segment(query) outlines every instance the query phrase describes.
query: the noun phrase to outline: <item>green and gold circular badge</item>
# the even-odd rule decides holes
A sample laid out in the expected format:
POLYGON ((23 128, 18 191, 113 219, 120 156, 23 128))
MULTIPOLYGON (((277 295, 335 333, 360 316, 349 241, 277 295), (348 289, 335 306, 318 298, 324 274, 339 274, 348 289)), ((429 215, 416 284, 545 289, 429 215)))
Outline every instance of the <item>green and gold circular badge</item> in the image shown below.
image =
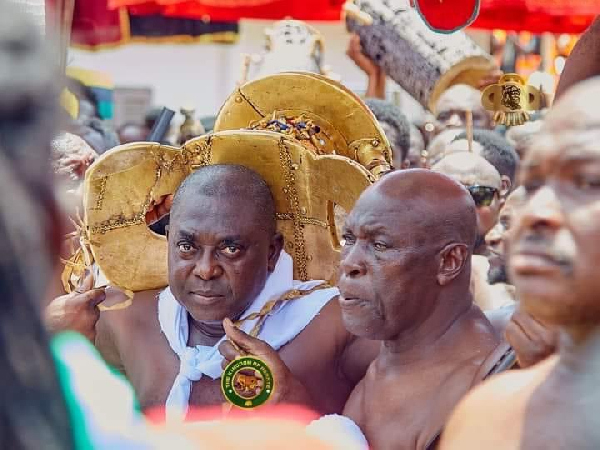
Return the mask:
POLYGON ((239 407, 248 409, 257 407, 263 405, 270 397, 273 392, 274 386, 274 381, 271 370, 265 362, 260 359, 253 356, 245 356, 231 362, 225 369, 221 378, 221 389, 226 399, 232 404, 239 407))

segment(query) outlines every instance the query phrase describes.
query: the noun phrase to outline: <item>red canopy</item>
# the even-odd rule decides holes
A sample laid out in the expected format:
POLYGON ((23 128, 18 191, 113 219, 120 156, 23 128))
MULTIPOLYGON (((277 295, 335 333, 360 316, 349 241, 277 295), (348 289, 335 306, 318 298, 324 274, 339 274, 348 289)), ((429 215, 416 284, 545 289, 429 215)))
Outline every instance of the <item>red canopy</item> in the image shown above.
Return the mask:
MULTIPOLYGON (((159 14, 164 16, 197 19, 207 19, 218 21, 237 21, 243 18, 279 20, 288 17, 301 20, 314 20, 339 21, 344 0, 109 0, 109 4, 112 8, 127 7, 131 14, 138 15, 159 14)), ((600 0, 481 0, 480 14, 472 27, 486 29, 502 29, 518 31, 565 33, 582 33, 591 23, 595 16, 600 14, 600 0)), ((463 0, 445 0, 452 2, 460 2, 463 0)))
POLYGON ((160 14, 164 16, 197 19, 209 18, 216 21, 237 21, 243 18, 252 19, 264 19, 279 20, 288 17, 299 20, 314 20, 339 21, 341 16, 341 8, 345 1, 341 0, 150 0, 109 0, 110 6, 114 8, 126 6, 131 14, 141 15, 154 14, 160 14))
POLYGON ((480 15, 473 25, 474 28, 491 29, 502 29, 514 31, 528 31, 534 33, 550 32, 555 33, 570 33, 575 34, 582 33, 591 23, 596 15, 600 15, 600 0, 482 0, 480 15))

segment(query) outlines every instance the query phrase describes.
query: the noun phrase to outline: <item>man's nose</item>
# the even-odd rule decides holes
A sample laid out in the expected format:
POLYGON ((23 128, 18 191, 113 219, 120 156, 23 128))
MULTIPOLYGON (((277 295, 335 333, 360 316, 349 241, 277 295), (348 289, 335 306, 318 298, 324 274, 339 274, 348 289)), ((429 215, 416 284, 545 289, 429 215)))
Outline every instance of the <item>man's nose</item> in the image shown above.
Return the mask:
POLYGON ((193 274, 206 281, 217 278, 221 276, 223 272, 223 270, 221 266, 210 251, 204 251, 202 255, 196 262, 194 267, 193 274))
POLYGON ((522 227, 533 229, 557 229, 563 224, 563 214, 560 202, 553 187, 546 185, 538 190, 529 200, 520 213, 520 223, 522 227))
POLYGON ((366 272, 366 264, 365 264, 363 251, 358 244, 355 244, 345 251, 340 263, 341 274, 350 278, 355 278, 364 275, 366 272))

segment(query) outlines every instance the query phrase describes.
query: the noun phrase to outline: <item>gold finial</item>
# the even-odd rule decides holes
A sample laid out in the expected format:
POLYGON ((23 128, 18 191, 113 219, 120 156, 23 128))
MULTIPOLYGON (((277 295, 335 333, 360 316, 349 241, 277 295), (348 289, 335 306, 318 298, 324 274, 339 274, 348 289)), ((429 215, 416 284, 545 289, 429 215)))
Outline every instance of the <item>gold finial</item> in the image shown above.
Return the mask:
POLYGON ((489 111, 495 111, 494 119, 495 123, 510 126, 521 125, 529 120, 529 111, 539 110, 541 101, 541 95, 539 90, 532 86, 526 85, 524 79, 517 74, 505 74, 500 79, 498 84, 492 85, 485 89, 482 94, 482 104, 489 111))

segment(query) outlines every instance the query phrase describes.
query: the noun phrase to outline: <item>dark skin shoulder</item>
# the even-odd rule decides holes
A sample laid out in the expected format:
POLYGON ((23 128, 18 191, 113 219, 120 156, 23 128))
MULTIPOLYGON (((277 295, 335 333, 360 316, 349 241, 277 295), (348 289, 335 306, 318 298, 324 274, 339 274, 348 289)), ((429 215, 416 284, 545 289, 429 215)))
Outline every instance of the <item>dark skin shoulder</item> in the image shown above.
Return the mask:
MULTIPOLYGON (((356 384, 365 374, 368 366, 375 357, 379 348, 379 342, 355 338, 348 333, 343 325, 338 300, 333 298, 294 340, 280 349, 279 354, 294 375, 307 389, 314 407, 322 413, 340 413, 350 393, 356 384)), ((145 409, 163 405, 177 373, 179 362, 161 332, 157 316, 157 291, 146 291, 136 294, 132 305, 124 310, 103 312, 97 325, 96 346, 108 363, 122 371, 133 385, 141 405, 145 409)), ((190 402, 199 405, 222 403, 219 381, 203 379, 194 384, 190 402)), ((110 288, 107 292, 107 304, 118 303, 125 300, 124 294, 110 288)))
MULTIPOLYGON (((131 306, 123 310, 107 311, 102 312, 96 327, 96 346, 107 362, 122 372, 132 384, 143 409, 163 405, 170 388, 169 380, 173 382, 179 363, 177 357, 171 350, 160 329, 158 318, 158 289, 136 293, 131 306)), ((120 303, 126 298, 124 293, 110 288, 107 292, 107 303, 120 303)))
POLYGON ((448 330, 425 354, 416 359, 399 361, 391 365, 389 360, 378 358, 371 364, 365 377, 353 392, 343 413, 353 419, 361 428, 367 437, 372 448, 379 450, 394 449, 424 449, 442 429, 454 407, 478 380, 475 379, 485 359, 495 348, 498 343, 491 326, 479 309, 474 306, 448 330), (398 423, 404 424, 399 428, 398 423))

